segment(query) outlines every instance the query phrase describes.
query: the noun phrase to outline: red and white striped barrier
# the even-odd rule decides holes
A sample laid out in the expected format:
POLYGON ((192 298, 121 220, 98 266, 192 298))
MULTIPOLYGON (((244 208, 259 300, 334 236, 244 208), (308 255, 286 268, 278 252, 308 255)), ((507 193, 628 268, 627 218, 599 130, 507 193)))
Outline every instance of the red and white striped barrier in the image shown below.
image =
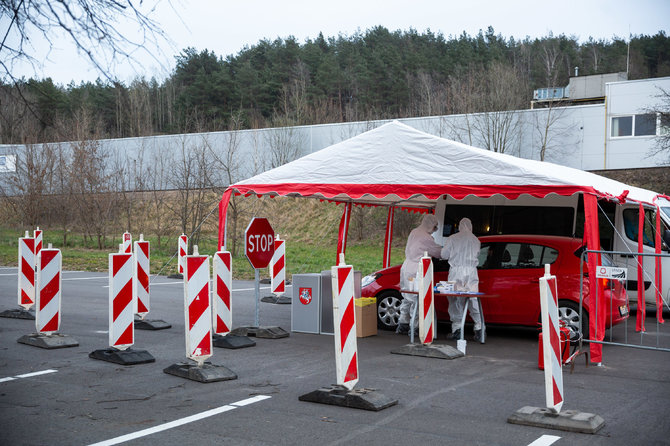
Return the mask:
POLYGON ((332 267, 333 316, 334 320, 337 384, 352 390, 358 381, 358 367, 354 301, 354 271, 352 265, 345 265, 344 254, 340 253, 340 265, 332 267))
POLYGON ((198 366, 202 366, 206 359, 212 356, 212 319, 210 303, 209 282, 210 278, 209 257, 204 255, 198 255, 197 248, 194 245, 194 254, 185 257, 184 274, 185 312, 186 356, 197 362, 198 366))
POLYGON ((34 234, 33 237, 35 240, 34 244, 35 244, 34 252, 36 260, 37 262, 37 258, 43 246, 43 231, 38 227, 34 230, 34 234))
POLYGON ((27 230, 24 237, 19 238, 18 247, 18 263, 19 267, 18 276, 18 304, 26 310, 30 309, 35 304, 35 268, 36 262, 34 252, 35 244, 34 246, 35 239, 30 237, 27 230))
POLYGON ((49 335, 59 330, 61 319, 61 285, 62 257, 60 249, 42 249, 38 257, 37 280, 36 307, 36 328, 37 332, 49 335))
POLYGON ((124 350, 133 345, 134 341, 134 311, 135 307, 133 285, 133 254, 121 252, 109 254, 109 345, 120 350, 124 350))
POLYGON ((429 345, 433 342, 434 334, 434 299, 433 276, 433 266, 431 258, 426 255, 420 259, 418 271, 419 282, 418 286, 419 322, 419 337, 422 344, 429 345))
POLYGON ((136 301, 135 313, 139 315, 143 320, 150 310, 150 293, 149 289, 150 259, 150 242, 143 239, 143 234, 140 234, 139 240, 134 243, 134 265, 135 269, 134 274, 135 303, 136 301))
POLYGON ((221 335, 226 335, 231 331, 232 323, 231 293, 232 287, 232 256, 230 252, 223 250, 215 253, 213 260, 214 282, 214 294, 213 304, 215 317, 214 326, 214 333, 221 335))
POLYGON ((178 274, 184 274, 184 269, 185 257, 187 256, 188 248, 188 237, 183 233, 178 240, 178 274))
POLYGON ((277 234, 274 243, 274 248, 275 250, 270 263, 271 288, 271 292, 277 296, 282 295, 285 291, 285 241, 280 239, 277 234))
POLYGON ((562 363, 560 345, 560 337, 558 313, 558 298, 556 278, 550 274, 550 265, 545 265, 545 274, 540 280, 540 295, 542 328, 546 402, 547 408, 557 413, 559 412, 563 404, 563 396, 562 363))
POLYGON ((128 232, 124 232, 122 236, 123 253, 132 253, 132 237, 130 233, 128 232))

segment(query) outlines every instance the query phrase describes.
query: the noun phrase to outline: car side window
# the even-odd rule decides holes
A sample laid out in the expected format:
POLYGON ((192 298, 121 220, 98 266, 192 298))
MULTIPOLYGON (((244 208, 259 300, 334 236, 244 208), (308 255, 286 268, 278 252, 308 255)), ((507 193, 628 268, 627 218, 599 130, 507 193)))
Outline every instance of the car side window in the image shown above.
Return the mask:
POLYGON ((541 265, 554 263, 558 257, 558 250, 548 247, 544 247, 543 253, 542 255, 542 259, 540 263, 541 265))
POLYGON ((546 264, 551 264, 555 262, 558 257, 558 251, 553 248, 540 245, 525 243, 487 243, 482 245, 478 257, 478 269, 502 269, 539 268, 546 264))
POLYGON ((509 263, 511 258, 510 253, 505 250, 506 243, 484 243, 481 247, 478 257, 478 269, 498 269, 506 267, 502 265, 509 263))
POLYGON ((493 254, 493 248, 489 245, 482 245, 479 252, 478 257, 478 269, 491 269, 491 261, 493 254))
POLYGON ((541 268, 543 265, 555 262, 558 256, 558 251, 552 248, 540 245, 522 243, 519 247, 519 253, 517 265, 518 268, 541 268))

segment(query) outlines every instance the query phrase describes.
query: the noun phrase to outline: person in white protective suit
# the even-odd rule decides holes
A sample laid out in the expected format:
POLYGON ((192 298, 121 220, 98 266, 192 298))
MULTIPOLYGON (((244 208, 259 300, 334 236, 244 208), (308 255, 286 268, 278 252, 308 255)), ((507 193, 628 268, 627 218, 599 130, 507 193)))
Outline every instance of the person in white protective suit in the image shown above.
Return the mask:
MULTIPOLYGON (((479 281, 477 272, 478 258, 481 244, 477 237, 472 233, 472 222, 468 218, 464 218, 459 221, 458 232, 447 238, 441 252, 441 257, 447 260, 450 266, 448 280, 455 282, 453 290, 458 291, 478 292, 479 281)), ((462 319, 467 316, 463 313, 467 297, 448 297, 448 310, 451 322, 451 339, 461 338, 462 319)), ((481 340, 481 322, 479 305, 477 298, 470 298, 469 306, 469 312, 474 322, 475 341, 481 340)))
MULTIPOLYGON (((400 276, 400 285, 401 289, 408 290, 412 289, 411 283, 416 280, 416 276, 420 259, 427 252, 429 256, 439 258, 442 247, 433 240, 432 233, 436 231, 438 226, 438 220, 434 215, 430 214, 424 216, 419 227, 412 230, 409 234, 405 250, 405 259, 401 267, 400 276)), ((403 299, 400 305, 400 314, 396 333, 408 333, 410 328, 410 319, 413 313, 417 300, 417 295, 413 294, 403 293, 403 299)), ((414 328, 418 327, 416 315, 414 315, 414 328)))

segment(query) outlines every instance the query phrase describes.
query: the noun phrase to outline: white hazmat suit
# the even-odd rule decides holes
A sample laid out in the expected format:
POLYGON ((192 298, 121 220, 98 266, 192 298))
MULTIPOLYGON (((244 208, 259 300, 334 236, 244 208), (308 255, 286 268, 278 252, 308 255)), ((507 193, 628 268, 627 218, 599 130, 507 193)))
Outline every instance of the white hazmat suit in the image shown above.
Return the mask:
MULTIPOLYGON (((459 223, 457 233, 453 234, 447 238, 441 252, 441 257, 448 260, 450 266, 448 280, 455 282, 454 291, 461 291, 478 292, 478 286, 479 282, 477 270, 479 252, 481 244, 477 237, 473 234, 471 220, 463 217, 459 223)), ((452 333, 459 335, 464 316, 466 297, 448 297, 449 305, 448 309, 452 327, 452 333)), ((474 328, 476 337, 480 335, 481 329, 480 309, 476 298, 470 298, 469 307, 470 314, 475 324, 474 328)))
MULTIPOLYGON (((430 214, 423 217, 420 226, 412 230, 408 237, 405 252, 405 259, 402 265, 400 273, 400 285, 401 289, 409 290, 414 288, 410 285, 416 278, 419 262, 425 253, 432 257, 440 257, 441 246, 434 241, 432 234, 437 228, 438 224, 437 218, 430 214)), ((413 294, 403 293, 403 300, 400 306, 400 311, 398 332, 402 332, 407 329, 417 300, 417 295, 413 294)), ((417 327, 416 320, 416 316, 414 319, 414 327, 417 327)))

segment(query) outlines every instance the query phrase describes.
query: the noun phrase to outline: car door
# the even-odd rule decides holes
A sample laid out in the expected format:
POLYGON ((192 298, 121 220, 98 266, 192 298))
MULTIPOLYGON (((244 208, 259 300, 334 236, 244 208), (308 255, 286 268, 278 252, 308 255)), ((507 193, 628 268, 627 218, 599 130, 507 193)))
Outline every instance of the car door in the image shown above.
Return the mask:
MULTIPOLYGON (((536 320, 539 309, 539 278, 544 274, 543 263, 553 263, 559 254, 555 249, 536 244, 516 241, 494 243, 482 247, 482 251, 486 250, 486 257, 491 256, 495 259, 491 262, 482 262, 479 270, 480 284, 480 292, 499 296, 494 298, 484 298, 482 304, 486 320, 492 323, 532 325, 536 320)), ((480 259, 485 255, 480 252, 480 259)))

